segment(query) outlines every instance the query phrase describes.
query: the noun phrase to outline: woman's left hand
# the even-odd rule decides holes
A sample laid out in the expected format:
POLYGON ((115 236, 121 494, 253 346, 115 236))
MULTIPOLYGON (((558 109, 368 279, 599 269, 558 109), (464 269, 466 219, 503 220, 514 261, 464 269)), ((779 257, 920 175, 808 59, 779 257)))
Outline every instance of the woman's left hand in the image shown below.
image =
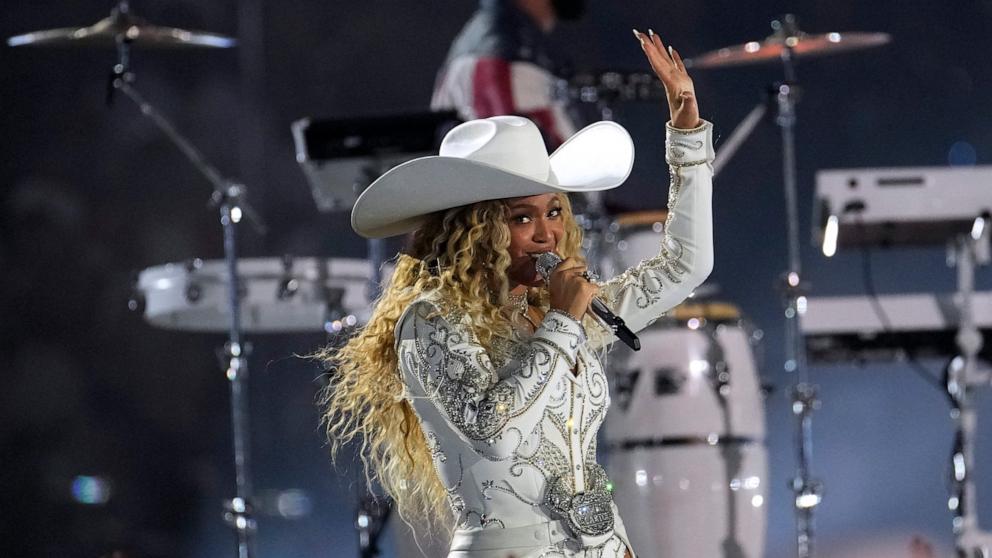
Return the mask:
POLYGON ((652 31, 647 34, 634 30, 634 35, 639 41, 654 71, 662 82, 666 91, 670 110, 672 127, 683 129, 693 129, 702 124, 696 99, 693 83, 687 72, 681 57, 678 52, 670 47, 666 50, 659 36, 652 31))

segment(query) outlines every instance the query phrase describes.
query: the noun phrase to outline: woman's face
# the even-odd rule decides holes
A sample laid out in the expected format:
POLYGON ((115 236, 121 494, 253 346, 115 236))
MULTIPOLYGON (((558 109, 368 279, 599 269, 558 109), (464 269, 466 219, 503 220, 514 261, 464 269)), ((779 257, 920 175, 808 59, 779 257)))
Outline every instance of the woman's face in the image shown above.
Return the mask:
POLYGON ((509 251, 511 262, 508 272, 511 289, 520 284, 532 287, 542 286, 545 282, 536 270, 534 256, 544 252, 556 252, 559 243, 564 235, 564 226, 561 203, 558 194, 550 193, 531 196, 507 199, 508 216, 508 225, 511 237, 509 251))

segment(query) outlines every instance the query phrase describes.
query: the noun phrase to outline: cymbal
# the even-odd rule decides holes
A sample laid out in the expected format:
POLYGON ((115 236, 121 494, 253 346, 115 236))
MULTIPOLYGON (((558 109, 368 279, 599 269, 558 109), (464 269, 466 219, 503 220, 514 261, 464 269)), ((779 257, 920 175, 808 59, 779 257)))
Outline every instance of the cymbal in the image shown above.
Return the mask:
POLYGON ((58 46, 72 47, 79 46, 113 46, 118 38, 143 47, 164 48, 229 48, 236 45, 236 40, 230 37, 214 33, 151 25, 145 21, 119 9, 114 9, 111 15, 88 27, 70 28, 61 28, 37 31, 11 37, 7 39, 7 44, 12 47, 25 46, 35 46, 39 47, 58 46))
POLYGON ((685 61, 687 67, 704 68, 716 68, 779 61, 785 49, 791 48, 793 57, 800 58, 829 55, 883 45, 891 41, 891 37, 888 33, 872 32, 832 32, 821 34, 808 34, 802 33, 786 36, 776 34, 762 41, 753 41, 711 51, 685 61))

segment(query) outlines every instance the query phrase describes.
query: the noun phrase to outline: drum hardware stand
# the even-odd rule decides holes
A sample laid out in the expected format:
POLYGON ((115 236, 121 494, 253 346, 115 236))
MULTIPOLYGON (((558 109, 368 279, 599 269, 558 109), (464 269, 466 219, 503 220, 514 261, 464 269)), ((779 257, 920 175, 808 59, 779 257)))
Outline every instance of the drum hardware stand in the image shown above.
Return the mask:
POLYGON ((737 126, 720 148, 716 154, 713 164, 713 174, 714 178, 719 175, 722 170, 733 157, 744 142, 761 122, 767 112, 767 100, 761 100, 737 126))
POLYGON ((296 296, 299 289, 299 281, 293 277, 292 270, 293 272, 294 259, 292 255, 288 254, 284 254, 282 258, 282 275, 279 281, 278 287, 276 295, 278 300, 288 300, 296 296))
POLYGON ((370 493, 361 499, 356 517, 355 526, 359 534, 359 558, 375 558, 381 553, 378 544, 379 538, 388 521, 391 514, 391 507, 388 503, 376 498, 370 493))
POLYGON ((976 218, 971 234, 962 235, 949 245, 948 264, 957 267, 958 290, 959 328, 956 341, 960 354, 952 359, 945 369, 945 384, 952 407, 950 415, 955 425, 955 442, 952 454, 952 485, 948 505, 954 516, 952 524, 958 556, 965 558, 989 558, 992 554, 992 534, 979 529, 977 513, 977 494, 972 473, 974 466, 974 453, 978 422, 977 412, 971 398, 973 388, 989 384, 992 379, 992 368, 981 367, 978 356, 983 346, 983 338, 974 321, 972 302, 974 287, 974 274, 976 265, 987 265, 990 261, 990 231, 992 219, 986 214, 976 218))
MULTIPOLYGON (((800 321, 805 305, 805 286, 801 277, 795 141, 796 106, 800 93, 795 73, 796 55, 793 48, 804 34, 799 29, 794 15, 786 14, 779 20, 772 21, 773 37, 784 46, 780 57, 784 73, 783 81, 773 85, 770 91, 777 109, 775 121, 781 132, 783 180, 787 219, 788 258, 789 269, 782 277, 786 324, 785 333, 786 340, 784 370, 796 374, 796 381, 792 391, 792 409, 797 421, 796 439, 797 473, 791 483, 797 524, 797 557, 808 558, 814 556, 813 533, 814 524, 813 511, 822 499, 822 483, 812 478, 810 469, 812 460, 812 414, 819 406, 816 386, 810 383, 804 342, 801 332, 800 321)), ((714 175, 724 167, 743 142, 753 131, 764 116, 766 109, 763 103, 754 108, 737 127, 714 161, 714 175)))
POLYGON ((723 431, 727 434, 726 439, 718 440, 721 455, 725 463, 725 482, 724 487, 727 491, 727 535, 722 544, 723 558, 744 558, 746 555, 739 539, 737 513, 738 490, 733 489, 735 478, 738 482, 743 460, 741 449, 741 441, 734 439, 729 403, 731 371, 723 349, 719 342, 717 327, 706 323, 701 329, 705 330, 708 342, 707 359, 710 371, 711 385, 717 398, 723 418, 723 431))
MULTIPOLYGON (((236 229, 243 217, 247 217, 254 230, 263 236, 267 230, 264 223, 245 198, 245 187, 223 177, 184 136, 133 87, 134 75, 130 68, 130 53, 131 39, 122 34, 116 37, 118 60, 111 72, 108 90, 108 102, 112 100, 113 91, 119 90, 136 104, 142 114, 152 120, 158 127, 214 187, 210 205, 219 212, 223 233, 229 297, 230 321, 228 340, 223 349, 225 374, 231 385, 231 412, 236 485, 236 496, 225 502, 223 518, 237 533, 237 558, 249 558, 254 555, 253 536, 256 530, 256 522, 253 515, 249 446, 249 423, 247 387, 248 375, 247 359, 248 349, 242 338, 239 277, 237 272, 236 229)), ((121 1, 116 10, 124 15, 128 12, 128 1, 121 1)))
POLYGON ((777 124, 781 130, 783 154, 783 181, 787 214, 789 270, 784 274, 784 282, 786 329, 786 357, 784 368, 787 373, 795 373, 797 379, 793 391, 793 412, 797 419, 796 451, 798 460, 797 474, 792 483, 797 523, 797 557, 808 558, 814 555, 814 523, 813 512, 822 499, 822 484, 811 477, 812 445, 812 412, 817 408, 816 387, 809 382, 804 342, 801 332, 800 321, 805 300, 801 278, 801 263, 799 241, 799 222, 797 202, 797 175, 795 149, 795 107, 799 96, 795 68, 795 55, 792 45, 801 35, 794 15, 789 14, 772 23, 772 28, 785 46, 781 54, 785 79, 776 86, 777 124))

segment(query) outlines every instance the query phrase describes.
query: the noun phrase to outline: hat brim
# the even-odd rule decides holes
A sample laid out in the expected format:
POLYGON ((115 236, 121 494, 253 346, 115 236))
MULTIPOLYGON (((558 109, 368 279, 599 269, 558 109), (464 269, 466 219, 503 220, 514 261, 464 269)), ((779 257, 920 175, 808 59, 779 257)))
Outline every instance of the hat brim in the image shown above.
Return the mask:
POLYGON ((551 170, 546 182, 510 172, 487 164, 456 157, 429 156, 408 161, 393 168, 374 181, 357 199, 351 215, 352 228, 365 238, 382 238, 406 233, 418 229, 431 213, 482 201, 535 195, 556 192, 588 192, 612 189, 623 183, 629 175, 633 165, 634 151, 633 143, 627 131, 616 123, 604 121, 589 125, 573 135, 549 157, 551 170))

